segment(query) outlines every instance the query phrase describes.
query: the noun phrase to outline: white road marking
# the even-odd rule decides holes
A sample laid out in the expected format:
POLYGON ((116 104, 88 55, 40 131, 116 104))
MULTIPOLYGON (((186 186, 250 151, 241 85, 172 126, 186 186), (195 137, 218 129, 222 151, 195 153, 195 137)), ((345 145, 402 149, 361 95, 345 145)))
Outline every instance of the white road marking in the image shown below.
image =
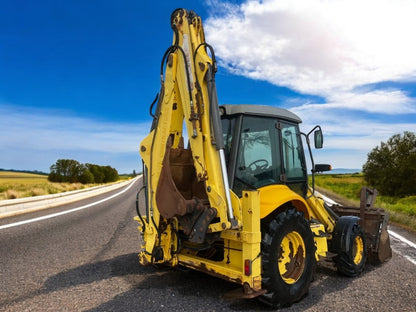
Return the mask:
POLYGON ((40 217, 26 220, 18 222, 8 224, 0 226, 0 230, 4 229, 18 226, 26 224, 40 221, 52 218, 71 213, 85 209, 102 203, 118 196, 124 193, 132 187, 134 183, 137 179, 133 179, 131 183, 126 188, 119 192, 101 200, 79 207, 53 214, 47 215, 40 217))
POLYGON ((390 230, 388 230, 389 234, 399 240, 405 243, 411 247, 416 249, 416 244, 408 240, 402 236, 390 230))
MULTIPOLYGON (((416 250, 416 244, 410 241, 404 237, 395 232, 391 230, 388 230, 388 233, 394 238, 400 242, 407 245, 407 246, 416 250)), ((391 245, 392 249, 397 253, 416 265, 416 256, 414 259, 412 256, 405 254, 398 249, 400 248, 394 248, 395 246, 391 245)), ((316 191, 315 191, 319 197, 321 197, 324 201, 330 205, 337 204, 336 202, 320 193, 316 191)))
POLYGON ((393 239, 398 241, 397 246, 392 244, 391 246, 394 251, 395 252, 405 258, 412 263, 416 265, 416 245, 402 236, 390 230, 388 230, 388 231, 390 235, 393 239), (405 251, 409 252, 408 246, 415 249, 415 251, 414 252, 410 252, 410 255, 402 251, 402 249, 405 249, 405 251), (405 245, 405 248, 404 248, 399 245, 405 245))

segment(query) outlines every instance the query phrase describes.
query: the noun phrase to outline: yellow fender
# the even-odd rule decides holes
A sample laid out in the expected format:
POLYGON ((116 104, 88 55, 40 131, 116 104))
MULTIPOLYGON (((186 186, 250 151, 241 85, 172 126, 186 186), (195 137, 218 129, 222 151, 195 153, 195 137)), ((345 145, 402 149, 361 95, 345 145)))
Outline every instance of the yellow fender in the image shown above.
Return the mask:
POLYGON ((311 210, 305 200, 299 195, 293 191, 286 185, 269 185, 259 189, 260 193, 260 218, 263 219, 264 218, 286 203, 290 203, 298 210, 304 212, 306 219, 309 219, 312 214, 311 210))

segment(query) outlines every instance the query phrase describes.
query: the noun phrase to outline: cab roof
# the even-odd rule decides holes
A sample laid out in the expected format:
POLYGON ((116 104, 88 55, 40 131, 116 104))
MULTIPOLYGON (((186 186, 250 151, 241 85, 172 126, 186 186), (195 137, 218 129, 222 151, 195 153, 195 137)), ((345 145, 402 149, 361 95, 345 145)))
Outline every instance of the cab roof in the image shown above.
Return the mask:
POLYGON ((238 114, 251 115, 261 116, 274 117, 291 121, 298 123, 302 122, 301 118, 295 114, 285 109, 271 106, 259 105, 240 104, 238 105, 220 105, 220 111, 221 115, 234 115, 238 114))

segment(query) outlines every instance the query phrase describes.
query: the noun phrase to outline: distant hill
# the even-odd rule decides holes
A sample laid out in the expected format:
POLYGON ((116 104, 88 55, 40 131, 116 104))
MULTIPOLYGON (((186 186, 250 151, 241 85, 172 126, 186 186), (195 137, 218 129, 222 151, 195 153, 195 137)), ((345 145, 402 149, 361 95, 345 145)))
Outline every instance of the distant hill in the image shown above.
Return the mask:
POLYGON ((329 171, 323 173, 326 174, 348 174, 361 173, 362 171, 362 169, 352 169, 340 168, 336 168, 329 171))
POLYGON ((23 173, 28 173, 42 175, 47 175, 49 174, 41 171, 35 170, 34 171, 28 170, 20 170, 10 169, 6 169, 0 168, 0 171, 18 172, 23 173))

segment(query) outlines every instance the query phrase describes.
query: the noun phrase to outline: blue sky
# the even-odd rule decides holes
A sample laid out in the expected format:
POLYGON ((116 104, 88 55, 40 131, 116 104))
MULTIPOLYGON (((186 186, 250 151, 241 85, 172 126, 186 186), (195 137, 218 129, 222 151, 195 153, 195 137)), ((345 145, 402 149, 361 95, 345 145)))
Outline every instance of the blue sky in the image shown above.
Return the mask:
POLYGON ((178 7, 195 10, 203 19, 207 41, 214 47, 220 66, 216 77, 219 101, 223 104, 263 104, 284 107, 298 114, 304 121, 302 128, 307 133, 316 123, 322 126, 325 138, 324 149, 315 152, 315 162, 330 163, 336 168, 361 168, 370 150, 396 133, 416 132, 416 44, 414 39, 416 1, 333 0, 205 1, 37 1, 2 0, 0 14, 0 168, 25 169, 47 171, 58 158, 70 158, 80 161, 114 166, 121 173, 141 170, 138 148, 140 142, 149 130, 151 120, 147 109, 159 89, 160 60, 172 41, 172 32, 169 25, 171 12, 178 7))

